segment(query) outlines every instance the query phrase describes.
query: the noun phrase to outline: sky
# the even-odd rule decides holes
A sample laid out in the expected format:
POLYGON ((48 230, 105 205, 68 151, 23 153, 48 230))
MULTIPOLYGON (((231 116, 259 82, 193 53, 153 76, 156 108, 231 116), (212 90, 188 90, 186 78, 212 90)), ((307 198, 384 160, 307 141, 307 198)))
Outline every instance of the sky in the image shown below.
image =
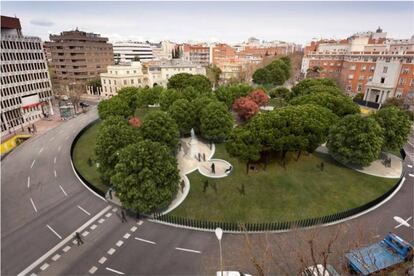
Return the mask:
POLYGON ((357 32, 366 31, 375 31, 379 25, 391 38, 408 38, 414 35, 414 1, 406 2, 236 2, 89 2, 9 2, 1 1, 1 14, 20 18, 23 35, 38 36, 47 41, 50 33, 55 34, 77 28, 83 31, 98 33, 109 38, 110 42, 126 40, 150 41, 157 42, 164 39, 179 42, 196 41, 238 43, 253 37, 265 40, 278 40, 306 44, 314 38, 345 38, 357 32))

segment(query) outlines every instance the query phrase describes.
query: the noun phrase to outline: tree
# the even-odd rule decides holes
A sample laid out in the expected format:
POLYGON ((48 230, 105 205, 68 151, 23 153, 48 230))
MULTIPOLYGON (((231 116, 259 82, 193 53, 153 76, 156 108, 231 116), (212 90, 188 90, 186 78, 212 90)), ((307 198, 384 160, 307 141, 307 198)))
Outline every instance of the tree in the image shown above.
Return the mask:
POLYGON ((266 66, 262 68, 256 70, 253 75, 253 81, 257 84, 266 84, 279 85, 283 85, 286 80, 290 78, 290 74, 291 68, 290 61, 286 64, 283 59, 277 59, 266 66))
POLYGON ((200 126, 201 134, 205 139, 216 142, 220 142, 225 140, 227 136, 230 132, 233 126, 233 119, 227 108, 223 103, 213 102, 208 105, 202 110, 200 120, 200 126))
POLYGON ((144 119, 143 123, 140 129, 143 137, 145 139, 161 143, 169 147, 173 151, 175 150, 178 144, 179 140, 179 131, 178 127, 176 123, 166 112, 160 111, 154 111, 147 114, 144 119))
POLYGON ((197 98, 199 95, 198 91, 193 87, 191 86, 189 86, 185 88, 180 92, 182 92, 182 96, 189 101, 191 101, 197 98))
POLYGON ((249 166, 252 161, 256 161, 260 159, 260 155, 261 147, 260 142, 257 136, 252 133, 246 128, 240 127, 235 127, 231 132, 227 140, 226 145, 226 149, 230 155, 238 158, 246 162, 246 175, 249 171, 249 166))
POLYGON ((134 117, 131 117, 128 121, 130 125, 136 128, 139 128, 141 125, 142 124, 140 119, 138 117, 132 116, 134 117))
POLYGON ((328 139, 327 147, 332 155, 339 161, 346 164, 350 163, 353 164, 365 166, 378 158, 384 143, 384 130, 373 117, 363 117, 356 114, 354 115, 348 115, 341 119, 338 123, 331 127, 328 139))
POLYGON ((358 105, 350 98, 344 95, 340 94, 334 94, 326 92, 319 92, 321 93, 308 94, 294 98, 289 103, 293 105, 312 104, 316 104, 329 109, 334 113, 340 117, 345 116, 349 114, 356 114, 360 113, 360 109, 358 105))
POLYGON ((129 107, 131 110, 135 110, 140 104, 139 97, 140 89, 136 87, 123 87, 118 91, 118 95, 115 97, 118 97, 127 103, 129 107))
POLYGON ((98 109, 99 117, 103 120, 104 120, 110 116, 120 116, 126 118, 133 115, 135 110, 130 106, 128 102, 121 97, 117 96, 115 96, 111 98, 106 100, 101 101, 98 105, 98 109))
POLYGON ((142 213, 147 213, 166 208, 177 192, 179 179, 179 175, 176 160, 167 146, 147 140, 142 141, 129 145, 120 151, 119 160, 115 168, 115 172, 111 180, 124 207, 142 213))
POLYGON ((187 73, 179 73, 169 78, 167 86, 170 89, 182 90, 187 87, 191 86, 199 92, 197 93, 204 94, 210 94, 211 92, 212 87, 211 83, 208 78, 202 75, 194 75, 187 73))
POLYGON ((254 83, 259 84, 266 84, 271 83, 271 77, 272 79, 271 72, 265 68, 258 68, 253 74, 252 78, 254 83))
POLYGON ((217 102, 217 100, 215 98, 206 96, 200 96, 191 102, 193 113, 194 111, 194 128, 195 132, 199 134, 200 132, 200 128, 201 124, 200 120, 201 114, 203 109, 211 103, 213 102, 217 102))
POLYGON ((166 89, 161 92, 160 97, 159 103, 162 110, 167 111, 168 109, 175 101, 184 97, 183 94, 175 89, 166 89))
POLYGON ((225 103, 228 108, 230 109, 237 98, 246 96, 254 89, 250 86, 245 84, 234 84, 232 85, 225 85, 221 86, 216 90, 214 92, 216 98, 221 102, 225 103))
POLYGON ((406 112, 394 106, 391 106, 386 108, 382 108, 374 115, 373 115, 376 120, 384 130, 384 139, 383 150, 398 150, 402 148, 407 141, 409 133, 410 133, 411 125, 409 118, 406 112))
POLYGON ((313 86, 322 85, 320 86, 338 88, 338 87, 334 81, 330 79, 326 78, 320 78, 316 79, 306 79, 301 81, 297 84, 291 89, 292 93, 292 97, 295 97, 303 95, 308 94, 310 93, 309 89, 313 86))
POLYGON ((139 106, 145 106, 152 105, 156 104, 160 102, 160 98, 161 94, 166 90, 161 86, 154 86, 153 88, 145 87, 147 88, 142 88, 139 90, 138 97, 139 106))
POLYGON ((185 99, 180 99, 176 101, 169 107, 168 114, 174 119, 178 126, 181 135, 189 135, 192 128, 194 127, 195 123, 195 115, 193 107, 189 101, 185 99))
POLYGON ((222 72, 220 68, 215 65, 212 65, 207 67, 207 75, 210 81, 210 82, 214 84, 214 87, 217 87, 219 82, 220 76, 222 72))
POLYGON ((107 184, 109 184, 110 177, 113 175, 113 171, 118 160, 118 154, 120 149, 131 143, 135 143, 141 139, 138 130, 130 125, 123 117, 117 116, 109 116, 101 123, 96 141, 95 151, 97 160, 99 164, 98 170, 101 174, 103 181, 107 184))
POLYGON ((243 120, 247 120, 254 116, 254 115, 260 111, 259 106, 249 97, 241 97, 237 99, 236 100, 233 105, 233 110, 237 112, 237 113, 243 120))
POLYGON ((269 100, 269 98, 265 91, 262 89, 256 89, 250 93, 248 97, 252 100, 259 106, 265 106, 268 104, 269 100))
POLYGON ((269 96, 272 98, 275 98, 288 99, 291 92, 288 88, 284 87, 277 87, 273 89, 269 92, 269 96))

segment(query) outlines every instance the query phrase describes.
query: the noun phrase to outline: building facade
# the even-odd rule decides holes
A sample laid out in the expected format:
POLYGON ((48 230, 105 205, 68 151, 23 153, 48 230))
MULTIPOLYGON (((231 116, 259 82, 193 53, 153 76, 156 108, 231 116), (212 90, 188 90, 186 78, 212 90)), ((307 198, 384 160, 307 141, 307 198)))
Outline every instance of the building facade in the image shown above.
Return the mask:
POLYGON ((52 81, 56 84, 68 85, 72 83, 85 82, 92 79, 99 78, 99 74, 105 72, 108 65, 113 65, 113 51, 112 44, 108 44, 108 38, 102 37, 98 34, 84 32, 77 30, 63 32, 58 35, 50 35, 51 42, 46 42, 45 47, 50 51, 51 57, 50 65, 53 72, 52 81))
POLYGON ((142 42, 128 41, 126 42, 116 42, 113 44, 114 58, 116 64, 137 61, 145 62, 154 59, 153 50, 150 44, 142 42))
POLYGON ((183 60, 192 62, 203 66, 207 66, 211 63, 210 59, 211 53, 211 47, 207 45, 197 44, 193 45, 189 44, 182 44, 181 47, 182 58, 183 60))
POLYGON ((53 110, 51 102, 52 96, 51 82, 41 40, 37 37, 23 36, 19 19, 5 16, 1 16, 1 129, 2 135, 24 127, 46 116, 53 115, 53 110))
POLYGON ((407 99, 407 105, 414 105, 412 100, 414 96, 414 36, 410 39, 402 39, 398 40, 386 38, 386 34, 379 28, 375 33, 371 32, 359 33, 352 36, 345 40, 337 41, 323 41, 313 42, 305 48, 305 53, 302 63, 301 71, 306 76, 318 70, 316 77, 325 77, 337 79, 345 91, 350 95, 355 95, 363 92, 365 101, 371 102, 381 105, 389 98, 394 97, 407 99))

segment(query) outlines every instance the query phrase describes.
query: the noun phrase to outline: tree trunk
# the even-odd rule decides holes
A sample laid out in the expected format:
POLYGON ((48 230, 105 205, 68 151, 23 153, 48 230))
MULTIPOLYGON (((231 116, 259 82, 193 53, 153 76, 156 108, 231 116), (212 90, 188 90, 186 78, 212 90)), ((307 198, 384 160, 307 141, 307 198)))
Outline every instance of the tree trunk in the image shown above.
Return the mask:
POLYGON ((248 176, 249 170, 250 161, 249 159, 246 163, 246 173, 248 176))
POLYGON ((303 150, 299 150, 296 158, 296 161, 298 161, 301 155, 302 151, 303 150))
POLYGON ((287 150, 283 150, 282 153, 282 162, 283 168, 286 168, 286 158, 287 150))

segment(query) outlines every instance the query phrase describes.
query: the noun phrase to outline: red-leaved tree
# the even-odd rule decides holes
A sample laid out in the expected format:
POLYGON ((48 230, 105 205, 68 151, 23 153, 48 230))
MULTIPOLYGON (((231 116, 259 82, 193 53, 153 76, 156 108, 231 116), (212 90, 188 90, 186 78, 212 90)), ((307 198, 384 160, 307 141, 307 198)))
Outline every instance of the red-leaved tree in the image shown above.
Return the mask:
POLYGON ((142 124, 140 119, 137 117, 132 117, 127 121, 134 127, 139 128, 141 125, 142 124))
POLYGON ((233 105, 233 109, 242 119, 247 120, 249 119, 258 112, 259 112, 259 106, 249 97, 241 97, 237 99, 236 99, 233 105))
POLYGON ((261 89, 257 89, 253 91, 247 96, 252 100, 259 106, 264 106, 268 104, 269 100, 269 98, 265 91, 264 91, 261 89))

